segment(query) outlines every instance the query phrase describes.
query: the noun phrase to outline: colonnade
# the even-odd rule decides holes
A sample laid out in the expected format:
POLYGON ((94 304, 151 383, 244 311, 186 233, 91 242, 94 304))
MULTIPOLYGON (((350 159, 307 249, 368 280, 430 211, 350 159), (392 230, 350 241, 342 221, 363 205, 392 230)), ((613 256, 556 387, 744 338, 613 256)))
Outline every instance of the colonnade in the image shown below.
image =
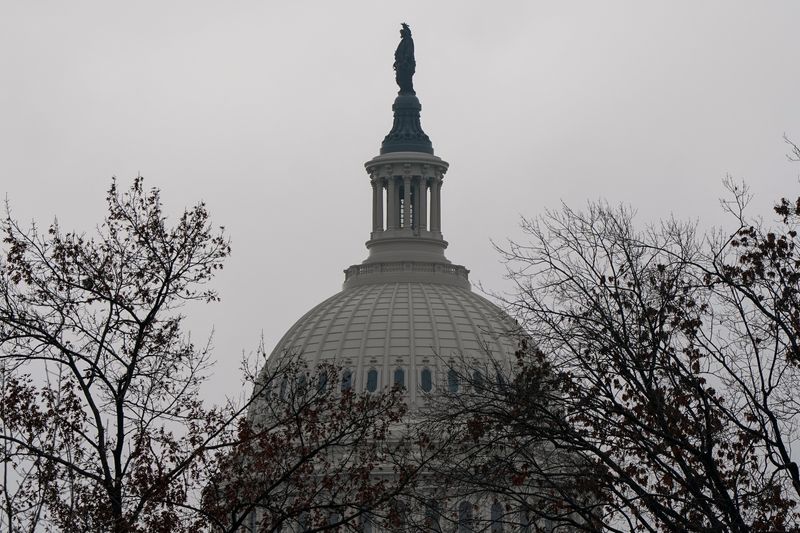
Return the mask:
POLYGON ((373 190, 372 223, 372 232, 378 232, 404 229, 425 230, 441 233, 441 194, 442 179, 437 177, 430 177, 406 175, 405 176, 373 177, 371 181, 373 190))

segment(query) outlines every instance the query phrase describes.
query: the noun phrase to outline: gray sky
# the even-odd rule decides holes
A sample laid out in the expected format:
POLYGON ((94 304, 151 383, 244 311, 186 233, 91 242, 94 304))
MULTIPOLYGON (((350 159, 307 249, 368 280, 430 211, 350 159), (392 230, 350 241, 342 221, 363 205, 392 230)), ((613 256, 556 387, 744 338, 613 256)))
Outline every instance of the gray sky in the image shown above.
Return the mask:
POLYGON ((163 192, 166 208, 176 213, 199 200, 207 200, 215 222, 229 228, 234 252, 217 284, 224 302, 190 312, 194 338, 203 339, 214 326, 218 368, 208 394, 216 400, 238 392, 239 355, 256 347, 261 331, 270 348, 301 314, 340 289, 343 269, 366 258, 371 191, 362 163, 374 156, 391 125, 391 104, 397 91, 391 67, 401 21, 411 24, 417 52, 416 90, 424 107, 422 121, 438 155, 451 163, 443 192, 443 232, 451 244, 447 257, 472 269, 471 279, 501 290, 503 270, 489 241, 517 235, 519 215, 534 215, 563 201, 577 207, 599 197, 636 206, 642 223, 675 214, 707 225, 724 223, 718 204, 725 174, 747 180, 756 195, 752 211, 767 215, 774 199, 798 194, 799 164, 787 162, 783 133, 800 142, 800 2, 581 2, 483 1, 114 2, 100 1, 50 2, 0 0, 0 193, 7 195, 17 218, 48 223, 56 214, 64 228, 90 229, 103 217, 105 192, 113 175, 126 184, 138 173, 163 192))

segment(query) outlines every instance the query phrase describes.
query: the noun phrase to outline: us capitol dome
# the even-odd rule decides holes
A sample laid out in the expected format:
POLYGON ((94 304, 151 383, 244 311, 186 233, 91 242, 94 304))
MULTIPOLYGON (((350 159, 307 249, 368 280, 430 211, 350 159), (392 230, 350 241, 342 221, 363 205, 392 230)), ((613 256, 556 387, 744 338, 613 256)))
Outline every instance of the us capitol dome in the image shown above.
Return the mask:
MULTIPOLYGON (((497 306, 471 290, 468 268, 448 261, 442 230, 442 189, 449 164, 435 154, 431 141, 420 125, 421 105, 411 84, 415 66, 410 30, 404 23, 395 57, 396 80, 400 89, 392 107, 394 116, 392 128, 383 140, 379 154, 364 164, 371 188, 371 227, 365 260, 346 269, 342 290, 305 313, 279 341, 267 360, 269 366, 299 362, 307 371, 298 378, 298 383, 315 374, 313 369, 326 368, 318 374, 318 390, 326 390, 330 369, 339 372, 337 389, 371 393, 390 389, 401 391, 408 409, 406 421, 422 420, 426 405, 435 407, 436 396, 471 390, 478 379, 510 377, 521 332, 516 322, 497 306)), ((435 508, 429 531, 443 531, 438 524, 445 509, 457 531, 472 531, 470 524, 484 523, 492 532, 503 531, 503 522, 514 531, 531 531, 532 520, 526 507, 509 508, 490 495, 478 501, 474 495, 434 495, 424 514, 435 508)), ((269 415, 265 404, 256 402, 250 415, 257 419, 269 415)), ((383 530, 366 515, 360 530, 370 532, 383 530)), ((379 464, 373 475, 391 476, 391 469, 382 471, 379 464)), ((276 387, 282 396, 286 377, 276 387)))
POLYGON ((516 323, 498 307, 471 290, 467 268, 451 263, 444 254, 448 244, 443 238, 441 200, 443 183, 449 164, 434 154, 432 143, 421 127, 420 118, 421 105, 411 84, 415 66, 410 30, 404 26, 401 42, 395 54, 396 80, 401 89, 392 106, 394 118, 391 130, 382 142, 379 155, 364 163, 371 188, 372 226, 365 260, 346 269, 342 290, 310 310, 295 323, 276 345, 270 356, 272 362, 287 357, 299 357, 310 368, 327 363, 342 367, 341 388, 373 392, 397 385, 405 389, 409 406, 418 405, 424 394, 447 389, 454 392, 460 387, 453 363, 466 361, 477 368, 508 364, 513 359, 516 346, 510 333, 516 323))

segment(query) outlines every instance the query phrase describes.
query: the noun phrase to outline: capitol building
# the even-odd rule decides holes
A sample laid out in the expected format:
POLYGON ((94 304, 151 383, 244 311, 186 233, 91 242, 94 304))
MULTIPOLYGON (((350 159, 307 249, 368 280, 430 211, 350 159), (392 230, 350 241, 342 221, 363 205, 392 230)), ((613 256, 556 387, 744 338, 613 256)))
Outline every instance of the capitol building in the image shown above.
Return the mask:
MULTIPOLYGON (((444 254, 448 244, 443 235, 446 219, 441 206, 449 163, 434 154, 433 144, 420 123, 421 104, 411 84, 415 65, 410 29, 403 25, 401 42, 395 55, 395 72, 400 91, 393 104, 393 125, 381 144, 380 153, 365 164, 372 200, 362 208, 372 212, 366 260, 346 268, 342 290, 311 309, 290 328, 272 350, 269 360, 274 363, 282 358, 300 358, 307 369, 333 364, 341 371, 339 387, 357 392, 374 392, 396 387, 403 389, 410 417, 425 405, 426 399, 438 392, 455 393, 463 386, 463 367, 510 370, 517 345, 512 333, 517 324, 497 306, 471 290, 467 267, 452 263, 444 254)), ((469 513, 470 523, 478 521, 489 524, 499 511, 489 504, 480 506, 457 501, 443 504, 455 514, 469 513), (473 512, 487 515, 472 517, 473 512)), ((362 521, 361 531, 378 532, 378 525, 362 521)), ((527 524, 513 530, 529 531, 527 524)), ((448 530, 452 527, 435 527, 430 530, 448 530)), ((485 530, 503 531, 490 525, 485 530)), ((453 521, 458 531, 461 520, 453 521)))

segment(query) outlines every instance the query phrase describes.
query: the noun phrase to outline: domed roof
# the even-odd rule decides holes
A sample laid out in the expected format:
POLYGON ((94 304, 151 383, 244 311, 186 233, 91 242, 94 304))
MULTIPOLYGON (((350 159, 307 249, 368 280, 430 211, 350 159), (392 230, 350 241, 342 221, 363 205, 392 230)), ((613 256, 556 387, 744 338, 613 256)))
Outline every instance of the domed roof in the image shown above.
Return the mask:
POLYGON ((516 349, 511 333, 516 324, 497 306, 466 288, 444 283, 388 281, 370 283, 346 289, 322 302, 300 318, 278 343, 270 357, 299 356, 311 367, 321 363, 333 363, 350 372, 352 387, 358 391, 388 387, 401 379, 413 403, 419 389, 429 389, 444 386, 448 368, 467 362, 472 367, 492 372, 497 363, 507 367, 516 349), (421 374, 426 368, 429 372, 425 379, 421 374))
POLYGON ((411 78, 414 70, 413 43, 406 26, 399 49, 401 68, 395 63, 400 91, 393 107, 393 128, 384 141, 379 155, 364 164, 372 191, 372 220, 367 259, 346 269, 343 290, 315 307, 295 323, 273 350, 270 359, 299 358, 310 368, 327 362, 342 368, 342 386, 371 392, 397 384, 404 386, 412 405, 420 391, 428 392, 443 386, 451 390, 458 388, 456 370, 467 364, 472 378, 475 372, 494 375, 499 364, 508 371, 516 349, 516 324, 498 307, 471 291, 467 268, 451 263, 443 254, 449 243, 443 239, 441 190, 450 164, 433 154, 433 148, 420 123, 421 105, 412 88, 411 78))

